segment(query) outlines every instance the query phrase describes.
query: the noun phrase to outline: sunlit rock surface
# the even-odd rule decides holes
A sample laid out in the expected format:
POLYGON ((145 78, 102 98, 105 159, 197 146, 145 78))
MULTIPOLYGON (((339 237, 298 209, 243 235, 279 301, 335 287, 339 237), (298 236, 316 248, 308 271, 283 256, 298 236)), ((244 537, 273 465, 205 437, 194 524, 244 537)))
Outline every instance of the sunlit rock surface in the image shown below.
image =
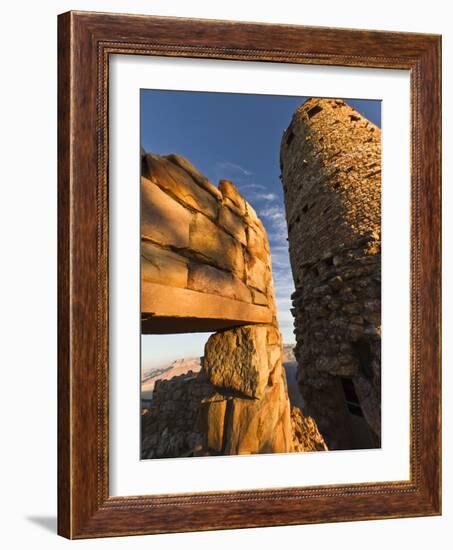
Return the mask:
POLYGON ((242 196, 231 181, 221 179, 218 189, 186 159, 174 154, 164 157, 144 153, 142 160, 142 332, 151 334, 206 331, 215 332, 208 340, 199 373, 191 372, 154 383, 151 401, 142 417, 142 458, 151 458, 306 451, 327 449, 313 421, 291 411, 285 372, 282 366, 282 343, 277 321, 269 243, 264 227, 253 208, 242 196))

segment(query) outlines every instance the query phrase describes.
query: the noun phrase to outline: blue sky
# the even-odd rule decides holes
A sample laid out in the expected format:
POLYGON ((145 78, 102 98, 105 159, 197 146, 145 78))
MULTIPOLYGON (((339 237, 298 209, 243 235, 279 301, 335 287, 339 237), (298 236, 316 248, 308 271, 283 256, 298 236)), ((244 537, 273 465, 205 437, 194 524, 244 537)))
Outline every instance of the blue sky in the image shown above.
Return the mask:
MULTIPOLYGON (((294 342, 290 298, 294 287, 289 262, 282 187, 279 178, 279 153, 282 134, 289 124, 295 109, 305 101, 307 97, 235 94, 225 93, 148 90, 141 90, 141 145, 146 151, 161 154, 177 153, 186 157, 217 186, 219 179, 231 179, 243 195, 255 208, 266 227, 271 247, 274 280, 279 322, 285 344, 294 342)), ((202 355, 207 334, 190 335, 142 336, 142 354, 144 367, 158 366, 174 358, 202 355)), ((352 106, 377 125, 381 126, 381 102, 365 100, 344 98, 352 106)))

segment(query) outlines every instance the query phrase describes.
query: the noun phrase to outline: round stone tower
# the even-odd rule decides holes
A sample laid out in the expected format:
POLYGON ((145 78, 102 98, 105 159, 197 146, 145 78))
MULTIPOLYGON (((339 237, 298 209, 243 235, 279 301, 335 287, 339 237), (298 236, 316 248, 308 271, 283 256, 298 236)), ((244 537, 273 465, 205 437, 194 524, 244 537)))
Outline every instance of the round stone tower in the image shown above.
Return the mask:
POLYGON ((281 147, 281 168, 288 227, 290 257, 296 290, 292 297, 296 340, 295 354, 299 365, 298 378, 306 413, 314 417, 330 449, 380 447, 380 421, 381 383, 380 368, 381 226, 381 131, 342 100, 310 99, 297 109, 283 137, 281 147))

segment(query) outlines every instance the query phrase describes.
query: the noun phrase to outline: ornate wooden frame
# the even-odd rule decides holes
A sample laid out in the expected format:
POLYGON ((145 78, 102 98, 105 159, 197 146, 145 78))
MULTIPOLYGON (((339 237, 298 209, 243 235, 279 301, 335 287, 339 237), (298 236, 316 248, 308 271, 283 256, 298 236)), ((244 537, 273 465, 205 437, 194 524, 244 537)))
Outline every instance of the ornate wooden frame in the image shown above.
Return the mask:
POLYGON ((441 514, 441 438, 440 321, 441 269, 440 246, 441 166, 440 81, 441 37, 433 35, 202 20, 79 12, 70 12, 59 16, 58 192, 59 219, 58 278, 59 305, 58 392, 59 408, 58 431, 58 532, 67 538, 78 538, 262 526, 433 515, 441 514), (410 481, 154 496, 110 497, 108 489, 108 60, 110 54, 167 56, 406 69, 410 71, 412 111, 411 144, 411 418, 410 481))

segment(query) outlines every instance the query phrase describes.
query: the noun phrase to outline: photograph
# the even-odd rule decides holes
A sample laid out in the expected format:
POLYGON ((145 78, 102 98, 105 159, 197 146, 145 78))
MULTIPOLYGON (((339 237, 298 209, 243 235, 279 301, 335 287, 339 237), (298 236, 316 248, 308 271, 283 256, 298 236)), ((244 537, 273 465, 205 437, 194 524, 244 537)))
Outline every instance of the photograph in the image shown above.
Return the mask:
POLYGON ((140 454, 141 460, 236 455, 307 452, 381 448, 381 101, 362 98, 316 97, 140 89, 140 158, 141 341, 140 410, 136 420, 141 423, 140 454))
MULTIPOLYGON (((372 26, 366 10, 285 10, 280 4, 262 21, 242 3, 235 20, 205 3, 189 16, 185 5, 168 13, 133 13, 68 10, 58 15, 58 66, 51 55, 57 85, 46 99, 58 95, 58 112, 46 113, 44 128, 58 113, 58 135, 34 141, 29 153, 45 160, 51 140, 57 138, 58 209, 57 262, 58 301, 57 392, 58 430, 47 448, 58 447, 57 466, 47 459, 37 466, 58 471, 57 532, 67 539, 126 537, 175 533, 238 530, 238 537, 256 528, 308 526, 303 542, 338 546, 338 529, 349 530, 344 540, 367 540, 382 546, 382 519, 392 519, 387 541, 394 540, 395 525, 407 543, 407 518, 421 518, 442 530, 442 452, 442 113, 442 29, 434 10, 373 9, 372 26)), ((50 208, 40 204, 42 185, 32 180, 36 200, 24 201, 23 185, 9 185, 21 194, 20 211, 28 207, 46 222, 50 208)), ((21 238, 16 251, 39 270, 44 256, 38 246, 26 249, 40 258, 31 263, 21 238)), ((5 285, 23 329, 23 311, 9 285, 5 285)), ((43 103, 27 100, 20 107, 41 116, 43 103)), ((42 285, 34 279, 20 289, 41 297, 42 285)), ((409 542, 426 543, 432 530, 419 529, 409 542)), ((30 214, 15 217, 30 232, 30 214)), ((24 330, 11 350, 21 355, 24 330)), ((14 127, 21 139, 28 135, 14 117, 14 127)), ((49 323, 35 323, 26 340, 49 323)), ((44 405, 53 386, 43 382, 44 405)), ((12 166, 10 182, 16 179, 19 160, 12 166)), ((14 279, 31 271, 10 269, 14 279)), ((48 299, 35 312, 52 310, 48 299)), ((21 478, 14 488, 30 487, 21 478)))

